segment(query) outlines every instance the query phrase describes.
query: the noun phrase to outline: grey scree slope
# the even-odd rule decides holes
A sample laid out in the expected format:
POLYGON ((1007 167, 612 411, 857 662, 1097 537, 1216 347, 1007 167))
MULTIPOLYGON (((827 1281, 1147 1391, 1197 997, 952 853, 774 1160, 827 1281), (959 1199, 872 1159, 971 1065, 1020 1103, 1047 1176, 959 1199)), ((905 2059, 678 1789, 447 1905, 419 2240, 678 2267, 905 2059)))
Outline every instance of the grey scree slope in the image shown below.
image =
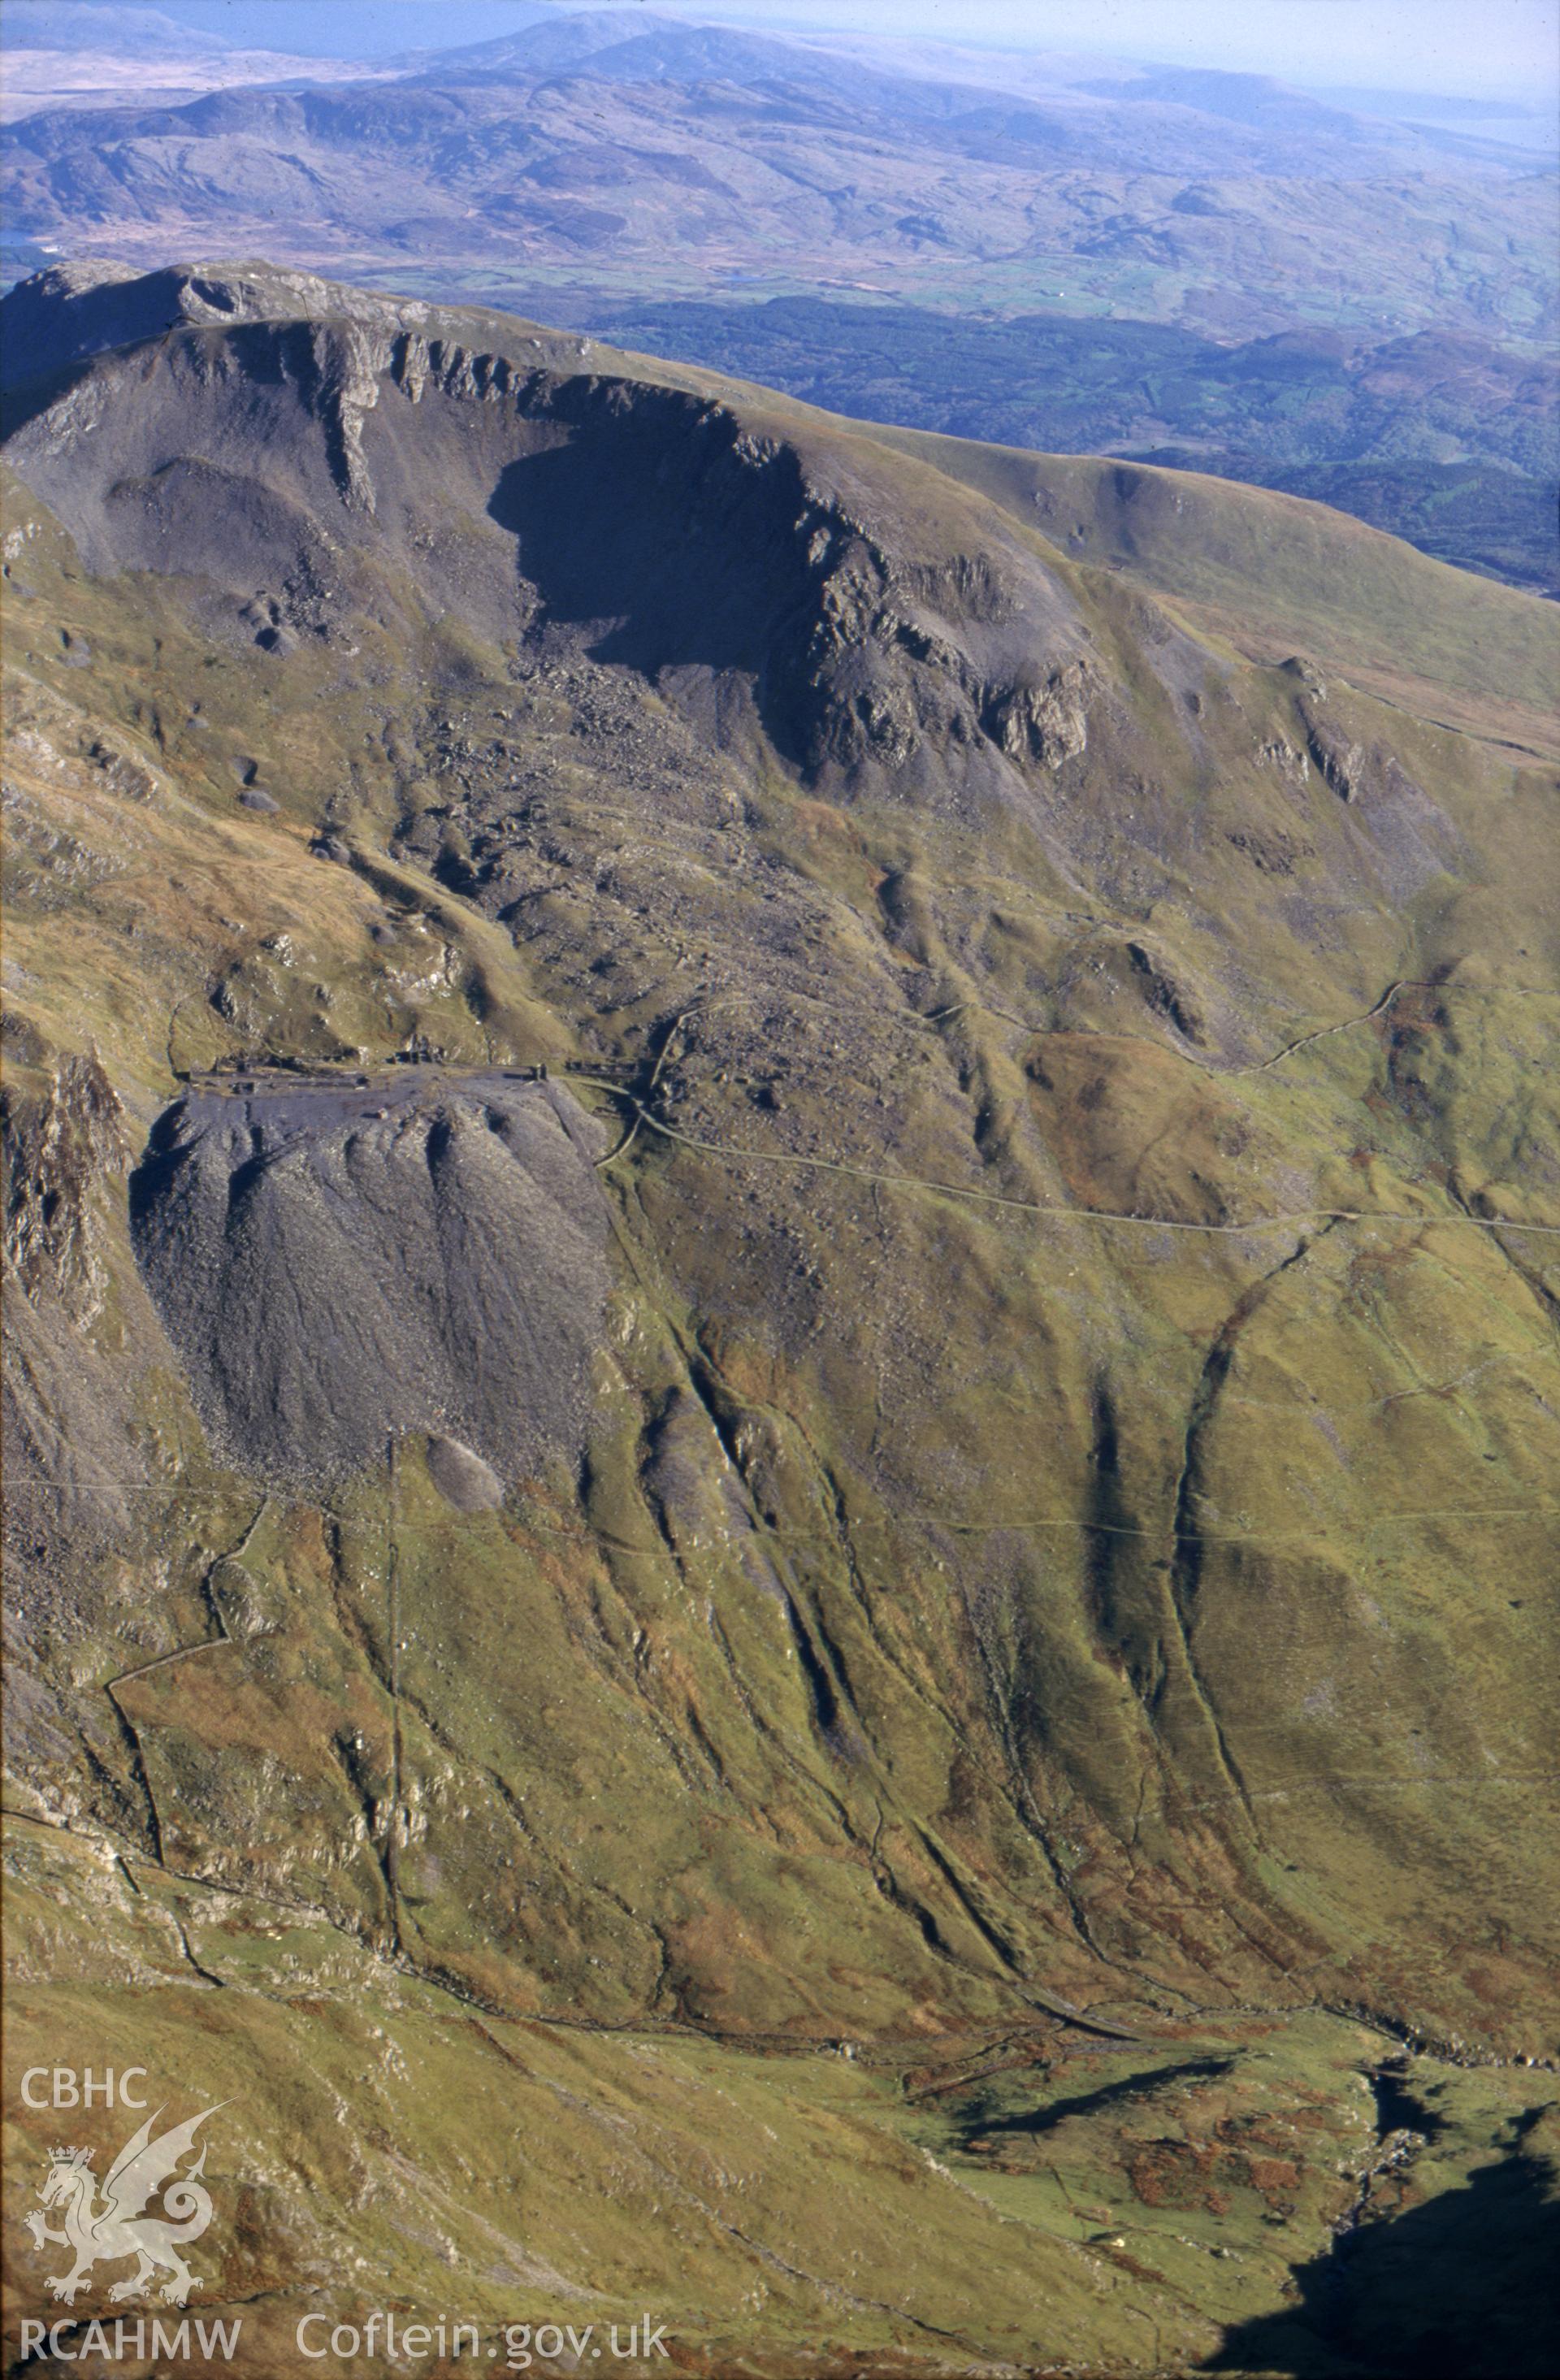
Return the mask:
POLYGON ((215 1446, 239 1468, 284 1485, 314 1487, 381 1459, 388 1437, 417 1429, 446 1432, 466 1441, 508 1480, 581 1446, 607 1288, 606 1214, 591 1166, 593 1127, 562 1089, 490 1075, 453 1082, 407 1073, 406 1079, 357 1090, 338 1083, 259 1084, 250 1095, 196 1089, 160 1118, 130 1188, 137 1257, 215 1446))

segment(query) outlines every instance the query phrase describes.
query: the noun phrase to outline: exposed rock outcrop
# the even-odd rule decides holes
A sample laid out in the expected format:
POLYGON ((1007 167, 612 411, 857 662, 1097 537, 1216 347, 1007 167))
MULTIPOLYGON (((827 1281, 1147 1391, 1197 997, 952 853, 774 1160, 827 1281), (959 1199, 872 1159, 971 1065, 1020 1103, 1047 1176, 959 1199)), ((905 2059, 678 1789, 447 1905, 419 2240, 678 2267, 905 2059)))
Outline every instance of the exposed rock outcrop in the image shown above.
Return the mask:
POLYGON ((1089 672, 1082 662, 1072 662, 1055 671, 1041 683, 1019 686, 994 698, 989 711, 990 730, 1005 753, 1017 760, 1034 759, 1054 773, 1067 759, 1080 756, 1087 749, 1087 703, 1090 688, 1089 672))
POLYGON ((0 1099, 0 1135, 5 1164, 5 1256, 30 1297, 50 1290, 75 1321, 89 1321, 101 1306, 105 1286, 92 1196, 105 1176, 121 1170, 128 1156, 124 1109, 96 1054, 56 1056, 41 1099, 7 1087, 0 1099))
POLYGON ((282 657, 312 640, 351 647, 355 615, 401 612, 411 624, 453 614, 493 641, 627 663, 683 702, 702 699, 688 679, 719 680, 723 716, 751 707, 781 756, 808 778, 978 805, 1011 768, 1056 770, 1087 742, 1085 642, 1070 595, 994 508, 986 510, 975 546, 949 553, 933 519, 904 504, 887 458, 865 447, 849 461, 752 421, 724 400, 605 372, 572 343, 501 318, 430 310, 270 270, 195 268, 133 280, 63 270, 38 276, 13 302, 13 314, 62 374, 28 391, 12 459, 60 514, 94 565, 196 574, 213 589, 213 624, 282 657))

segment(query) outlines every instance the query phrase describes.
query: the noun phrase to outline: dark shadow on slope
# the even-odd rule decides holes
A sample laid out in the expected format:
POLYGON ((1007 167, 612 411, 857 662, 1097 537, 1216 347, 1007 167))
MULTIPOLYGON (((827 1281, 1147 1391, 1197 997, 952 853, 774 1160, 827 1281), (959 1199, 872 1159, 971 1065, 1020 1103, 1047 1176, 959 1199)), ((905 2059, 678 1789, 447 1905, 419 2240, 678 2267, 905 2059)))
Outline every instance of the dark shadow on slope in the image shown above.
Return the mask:
POLYGON ((656 677, 680 668, 751 676, 767 733, 788 758, 799 755, 794 680, 813 616, 819 569, 808 554, 805 516, 813 509, 795 452, 746 438, 735 419, 683 396, 640 392, 630 400, 614 392, 561 392, 554 403, 575 434, 505 468, 488 507, 490 516, 517 540, 519 572, 541 596, 543 623, 586 629, 593 657, 656 677))
POLYGON ((1431 2143, 1446 2130, 1445 2119, 1424 2102, 1407 2079, 1410 2069, 1409 2059, 1398 2058, 1377 2069, 1369 2078, 1375 2103, 1378 2139, 1385 2141, 1398 2131, 1412 2131, 1431 2143))
POLYGON ((998 2119, 975 2119, 966 2125, 957 2144, 967 2151, 974 2140, 1005 2136, 1043 2134, 1071 2117, 1087 2118, 1124 2103, 1149 2098, 1164 2087, 1225 2074, 1235 2062, 1233 2058, 1215 2058, 1135 2073, 1102 2085, 1091 2092, 1054 2100, 1021 2113, 998 2119))
POLYGON ((1560 2181, 1549 2161, 1518 2153, 1474 2173, 1469 2183, 1397 2216, 1365 2224, 1297 2273, 1301 2302, 1294 2309, 1233 2328, 1206 2371, 1304 2375, 1304 2380, 1431 2380, 1431 2375, 1458 2375, 1458 2380, 1548 2380, 1555 2369, 1560 2324, 1560 2181))

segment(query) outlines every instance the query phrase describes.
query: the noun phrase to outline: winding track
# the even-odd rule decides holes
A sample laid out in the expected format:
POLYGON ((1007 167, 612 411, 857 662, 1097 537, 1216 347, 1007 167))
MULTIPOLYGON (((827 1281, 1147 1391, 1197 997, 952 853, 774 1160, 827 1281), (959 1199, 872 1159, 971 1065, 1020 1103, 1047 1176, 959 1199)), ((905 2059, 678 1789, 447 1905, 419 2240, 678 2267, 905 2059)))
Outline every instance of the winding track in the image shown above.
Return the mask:
MULTIPOLYGON (((634 1093, 603 1078, 570 1074, 570 1086, 597 1088, 629 1105, 636 1123, 671 1142, 727 1164, 764 1164, 831 1172, 870 1184, 919 1190, 1050 1219, 1107 1226, 1240 1237, 1258 1231, 1300 1229, 1316 1222, 1384 1223, 1425 1228, 1458 1227, 1560 1238, 1560 1224, 1526 1223, 1501 1217, 1485 1218, 1464 1213, 1319 1208, 1287 1211, 1229 1223, 1148 1216, 1042 1202, 904 1173, 890 1172, 792 1152, 742 1149, 696 1138, 659 1117, 634 1093)), ((623 1153, 634 1135, 629 1134, 601 1164, 610 1163, 623 1153)))

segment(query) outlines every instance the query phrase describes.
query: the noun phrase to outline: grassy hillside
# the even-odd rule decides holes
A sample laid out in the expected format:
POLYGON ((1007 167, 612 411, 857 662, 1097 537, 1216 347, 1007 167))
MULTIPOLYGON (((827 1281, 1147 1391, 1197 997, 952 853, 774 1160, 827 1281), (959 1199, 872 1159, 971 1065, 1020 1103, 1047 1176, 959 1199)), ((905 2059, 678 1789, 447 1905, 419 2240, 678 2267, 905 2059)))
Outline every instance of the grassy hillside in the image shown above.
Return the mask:
POLYGON ((1295 651, 1411 708, 1490 735, 1514 736, 1553 753, 1552 699, 1560 651, 1560 622, 1553 609, 1514 589, 1480 583, 1329 507, 1275 492, 1241 490, 1197 474, 1084 457, 1046 457, 879 429, 883 441, 932 460, 1079 559, 1116 568, 1177 602, 1193 607, 1252 655, 1277 661, 1295 651))
MULTIPOLYGON (((101 2066, 130 2041, 180 2111, 227 2096, 201 2308, 249 2307, 258 2374, 300 2308, 469 2306, 483 2325, 665 2310, 690 2370, 817 2374, 947 2365, 1348 2369, 1422 2323, 1425 2268, 1549 2220, 1555 1972, 1548 1701, 1554 1614, 1555 797, 1533 722, 1553 612, 1310 506, 1232 487, 888 433, 494 315, 439 314, 253 265, 31 293, 29 336, 55 376, 17 394, 8 444, 7 1234, 15 2039, 101 2066), (1334 2287, 1333 2236, 1365 2216, 1373 2288, 1334 2287), (555 1366, 518 1392, 517 1347, 555 1366)), ((23 2111, 8 2168, 14 2318, 45 2305, 23 2214, 58 2120, 23 2111)))
POLYGON ((779 386, 812 404, 856 418, 1017 448, 1127 455, 1316 497, 1456 564, 1545 593, 1560 575, 1556 540, 1554 371, 1536 356, 1427 331, 1372 346, 1323 328, 1230 344, 1162 322, 1068 319, 1061 310, 1000 319, 890 303, 800 297, 580 309, 579 318, 602 335, 779 386))

